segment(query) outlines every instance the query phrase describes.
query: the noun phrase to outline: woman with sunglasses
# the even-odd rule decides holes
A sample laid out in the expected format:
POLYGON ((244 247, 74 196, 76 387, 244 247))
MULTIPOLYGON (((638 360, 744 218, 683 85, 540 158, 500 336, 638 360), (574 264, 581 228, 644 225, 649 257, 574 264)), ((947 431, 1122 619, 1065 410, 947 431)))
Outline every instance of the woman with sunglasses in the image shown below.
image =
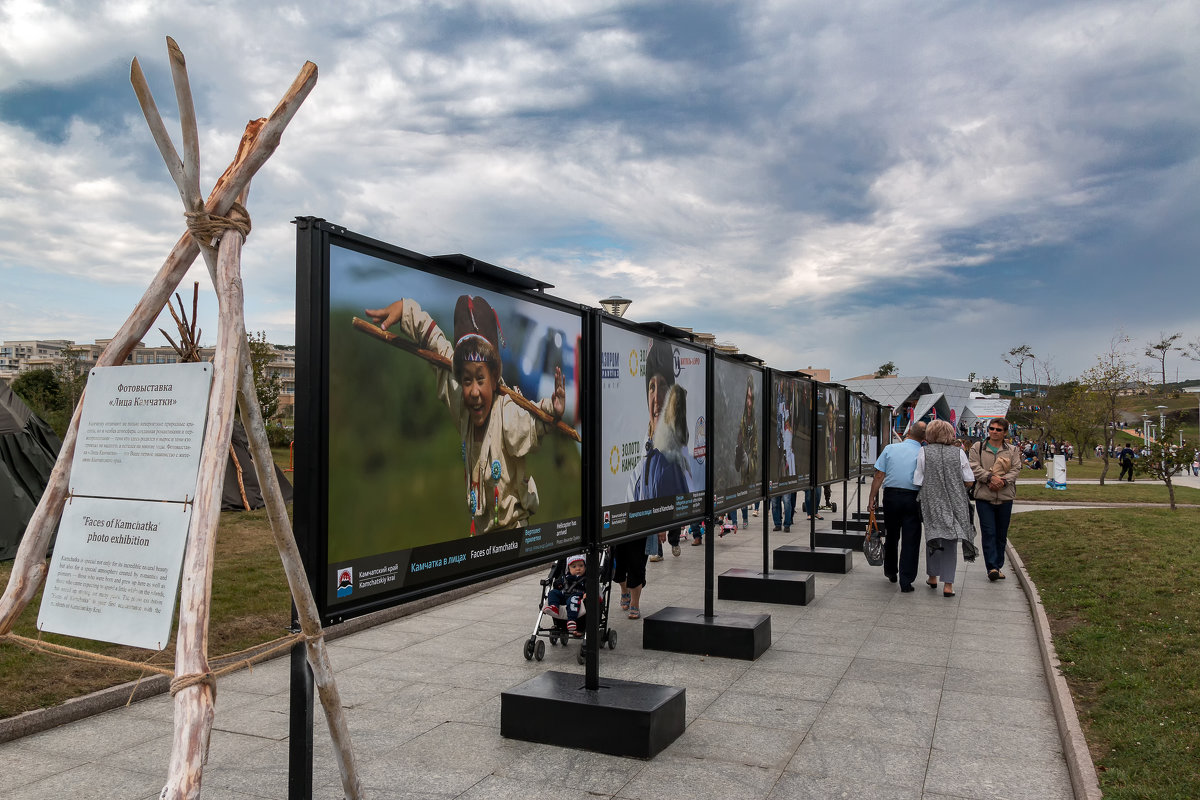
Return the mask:
POLYGON ((976 479, 974 493, 976 508, 979 519, 984 558, 990 582, 1006 578, 1002 571, 1005 560, 1005 550, 1012 507, 1016 494, 1016 480, 1024 462, 1017 448, 1005 442, 1009 426, 1007 420, 999 418, 989 421, 987 428, 988 439, 972 446, 968 454, 970 465, 976 479))

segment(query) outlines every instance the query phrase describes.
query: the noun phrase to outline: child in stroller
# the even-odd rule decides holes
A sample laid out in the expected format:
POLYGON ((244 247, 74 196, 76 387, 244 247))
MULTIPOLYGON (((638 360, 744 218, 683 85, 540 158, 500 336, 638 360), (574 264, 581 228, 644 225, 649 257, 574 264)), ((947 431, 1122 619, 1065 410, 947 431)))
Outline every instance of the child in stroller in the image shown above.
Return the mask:
MULTIPOLYGON (((608 605, 612 576, 611 556, 608 547, 601 552, 599 581, 600 597, 597 603, 589 603, 586 593, 586 560, 584 555, 576 554, 554 561, 547 577, 541 580, 542 591, 538 615, 533 632, 524 645, 524 658, 542 661, 545 653, 545 642, 538 637, 548 638, 551 645, 560 643, 566 647, 570 639, 583 637, 589 607, 597 608, 599 615, 599 642, 615 649, 616 633, 608 628, 608 605), (543 620, 549 622, 549 627, 543 627, 543 620)), ((577 657, 582 664, 584 657, 582 647, 577 657)))

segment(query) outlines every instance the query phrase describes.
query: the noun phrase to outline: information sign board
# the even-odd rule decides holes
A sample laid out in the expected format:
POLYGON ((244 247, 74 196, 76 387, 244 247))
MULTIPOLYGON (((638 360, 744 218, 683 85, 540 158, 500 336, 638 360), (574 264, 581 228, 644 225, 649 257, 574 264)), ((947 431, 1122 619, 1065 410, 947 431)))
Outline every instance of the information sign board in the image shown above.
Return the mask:
POLYGON ((41 630, 161 651, 168 641, 194 497, 212 370, 211 363, 94 368, 89 376, 70 481, 72 496, 64 508, 38 620, 41 630))

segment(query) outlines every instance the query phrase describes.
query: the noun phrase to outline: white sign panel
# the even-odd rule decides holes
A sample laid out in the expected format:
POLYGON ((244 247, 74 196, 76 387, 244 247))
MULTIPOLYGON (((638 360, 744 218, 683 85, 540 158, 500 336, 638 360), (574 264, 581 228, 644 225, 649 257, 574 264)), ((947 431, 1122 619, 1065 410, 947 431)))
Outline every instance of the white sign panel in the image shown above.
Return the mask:
POLYGON ((189 363, 167 365, 125 366, 93 369, 89 377, 71 477, 71 493, 77 495, 180 501, 193 499, 213 365, 209 363, 189 363))
POLYGON ((96 368, 89 377, 71 476, 71 496, 63 513, 38 620, 41 630, 161 651, 169 637, 195 491, 212 373, 211 364, 185 364, 96 368))
POLYGON ((76 497, 65 506, 38 619, 38 628, 42 630, 155 650, 163 650, 169 638, 181 565, 191 514, 191 505, 76 497))

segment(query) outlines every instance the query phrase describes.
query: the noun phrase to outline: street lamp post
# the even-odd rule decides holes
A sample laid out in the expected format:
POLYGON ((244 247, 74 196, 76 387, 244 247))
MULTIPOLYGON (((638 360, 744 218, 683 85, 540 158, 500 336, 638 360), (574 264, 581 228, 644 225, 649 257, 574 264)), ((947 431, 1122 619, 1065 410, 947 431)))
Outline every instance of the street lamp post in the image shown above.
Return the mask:
POLYGON ((614 295, 599 301, 601 307, 605 312, 618 317, 623 317, 628 307, 633 301, 616 295, 614 295))
POLYGON ((1142 434, 1144 447, 1149 445, 1149 420, 1150 418, 1148 414, 1142 414, 1143 422, 1142 434))

